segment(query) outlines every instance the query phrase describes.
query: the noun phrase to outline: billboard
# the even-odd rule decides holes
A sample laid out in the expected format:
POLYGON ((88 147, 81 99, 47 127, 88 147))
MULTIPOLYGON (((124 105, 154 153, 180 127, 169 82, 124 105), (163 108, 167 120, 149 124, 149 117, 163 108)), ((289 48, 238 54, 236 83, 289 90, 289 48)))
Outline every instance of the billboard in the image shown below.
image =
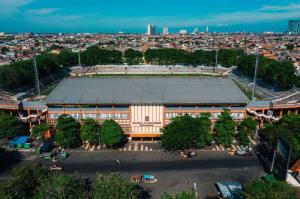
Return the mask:
POLYGON ((272 167, 271 171, 278 180, 286 180, 288 167, 291 153, 291 149, 290 144, 286 141, 280 138, 277 141, 277 145, 275 150, 273 160, 272 167))

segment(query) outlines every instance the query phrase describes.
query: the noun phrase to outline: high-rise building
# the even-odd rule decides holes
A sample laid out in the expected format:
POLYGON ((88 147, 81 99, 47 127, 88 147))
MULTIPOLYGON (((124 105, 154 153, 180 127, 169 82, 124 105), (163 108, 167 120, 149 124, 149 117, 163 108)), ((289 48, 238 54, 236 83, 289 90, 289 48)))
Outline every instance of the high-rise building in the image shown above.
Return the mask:
POLYGON ((155 33, 155 26, 151 25, 150 23, 147 27, 147 35, 154 35, 155 33))
POLYGON ((188 34, 188 31, 184 29, 182 30, 180 30, 179 33, 182 34, 188 34))
POLYGON ((169 32, 168 27, 163 27, 163 34, 165 35, 169 34, 169 32))
POLYGON ((288 25, 288 32, 295 33, 300 33, 300 19, 298 20, 289 20, 288 25))
POLYGON ((208 33, 209 31, 209 29, 207 25, 206 28, 205 32, 208 33))
POLYGON ((198 28, 195 28, 192 34, 199 34, 199 32, 198 28))

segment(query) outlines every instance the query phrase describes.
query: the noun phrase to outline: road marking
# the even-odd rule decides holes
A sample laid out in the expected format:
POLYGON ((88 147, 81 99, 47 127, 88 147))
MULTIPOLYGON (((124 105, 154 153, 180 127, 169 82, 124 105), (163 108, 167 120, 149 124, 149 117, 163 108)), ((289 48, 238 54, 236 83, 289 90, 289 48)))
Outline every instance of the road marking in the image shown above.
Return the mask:
POLYGON ((138 143, 135 143, 134 147, 134 151, 137 151, 138 149, 138 143))

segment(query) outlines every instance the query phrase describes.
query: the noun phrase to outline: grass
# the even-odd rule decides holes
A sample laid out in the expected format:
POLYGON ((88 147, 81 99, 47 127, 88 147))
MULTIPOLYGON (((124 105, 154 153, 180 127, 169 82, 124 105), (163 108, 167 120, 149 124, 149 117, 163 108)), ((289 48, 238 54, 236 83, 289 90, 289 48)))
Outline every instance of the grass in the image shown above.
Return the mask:
POLYGON ((55 84, 51 86, 41 92, 41 95, 43 95, 47 96, 54 90, 57 85, 55 84))
MULTIPOLYGON (((86 75, 84 76, 91 77, 124 77, 128 76, 133 77, 131 76, 146 77, 186 77, 208 76, 214 76, 214 75, 206 74, 96 74, 92 75, 86 75)), ((215 75, 216 76, 222 76, 220 75, 215 75)))
MULTIPOLYGON (((233 79, 232 79, 235 83, 241 90, 248 98, 250 100, 252 100, 252 94, 253 92, 250 90, 243 87, 240 83, 233 79)), ((254 97, 257 99, 261 99, 261 97, 255 94, 254 95, 254 97)))

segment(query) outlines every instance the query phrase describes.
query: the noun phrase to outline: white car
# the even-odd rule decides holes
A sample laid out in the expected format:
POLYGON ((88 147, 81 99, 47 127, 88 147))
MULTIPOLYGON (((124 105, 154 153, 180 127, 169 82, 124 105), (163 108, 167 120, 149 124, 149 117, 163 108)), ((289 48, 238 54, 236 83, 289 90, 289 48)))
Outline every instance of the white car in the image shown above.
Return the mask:
POLYGON ((58 165, 51 165, 50 168, 51 171, 55 170, 59 171, 63 170, 63 167, 58 165))

